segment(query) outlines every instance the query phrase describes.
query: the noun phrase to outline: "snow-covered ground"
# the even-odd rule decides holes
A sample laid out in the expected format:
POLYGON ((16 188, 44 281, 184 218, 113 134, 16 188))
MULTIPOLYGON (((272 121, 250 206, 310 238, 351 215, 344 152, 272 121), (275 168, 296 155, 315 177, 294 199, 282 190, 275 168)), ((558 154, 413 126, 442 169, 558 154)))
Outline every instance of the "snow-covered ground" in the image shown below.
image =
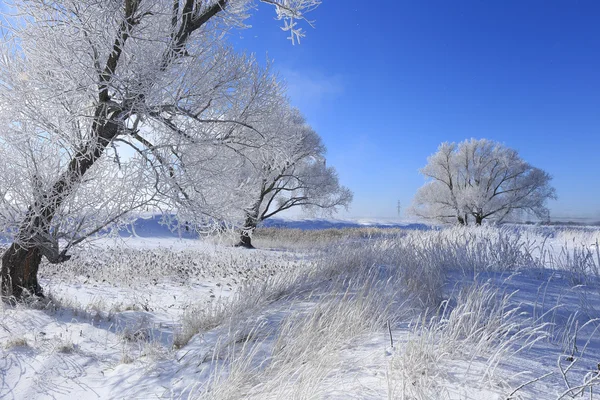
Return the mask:
POLYGON ((42 283, 49 300, 21 306, 0 306, 0 399, 143 399, 160 398, 349 399, 515 399, 600 398, 600 257, 597 245, 600 229, 569 230, 522 227, 429 230, 383 229, 375 236, 373 228, 300 232, 271 229, 265 236, 257 235, 254 242, 262 249, 248 251, 228 246, 225 240, 180 239, 167 233, 159 235, 149 225, 145 237, 133 236, 115 241, 106 238, 80 249, 68 263, 42 266, 42 283))

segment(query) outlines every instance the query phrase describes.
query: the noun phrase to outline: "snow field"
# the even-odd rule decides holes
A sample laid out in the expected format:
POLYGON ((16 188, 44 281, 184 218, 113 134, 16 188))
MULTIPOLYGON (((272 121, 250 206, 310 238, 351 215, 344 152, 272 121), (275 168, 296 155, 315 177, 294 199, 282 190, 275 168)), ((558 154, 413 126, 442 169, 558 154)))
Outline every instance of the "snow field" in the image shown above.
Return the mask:
POLYGON ((0 331, 2 383, 0 394, 8 398, 78 398, 273 399, 349 398, 430 399, 545 399, 570 398, 582 393, 593 399, 598 390, 600 351, 597 272, 600 259, 594 258, 596 231, 553 231, 551 235, 531 229, 485 227, 477 229, 452 228, 427 231, 384 230, 347 234, 315 232, 313 251, 307 251, 310 232, 295 241, 288 231, 254 240, 263 247, 285 248, 290 251, 242 250, 204 242, 163 240, 170 249, 131 239, 125 246, 106 243, 82 251, 66 264, 42 267, 43 283, 52 300, 26 306, 3 306, 0 331))

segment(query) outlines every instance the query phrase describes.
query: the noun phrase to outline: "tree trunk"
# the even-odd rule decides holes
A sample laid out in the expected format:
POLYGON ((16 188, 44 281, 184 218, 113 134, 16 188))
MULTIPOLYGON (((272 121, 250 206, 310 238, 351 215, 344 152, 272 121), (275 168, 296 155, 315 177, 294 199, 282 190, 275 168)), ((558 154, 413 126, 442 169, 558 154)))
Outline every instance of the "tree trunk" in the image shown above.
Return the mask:
POLYGON ((254 249, 254 247, 251 243, 251 236, 244 231, 243 231, 240 236, 240 240, 236 245, 236 247, 241 247, 249 249, 254 249))
POLYGON ((251 216, 247 216, 244 226, 240 234, 240 241, 236 245, 236 247, 243 247, 249 249, 255 249, 251 242, 251 237, 256 227, 257 223, 256 218, 251 216))
POLYGON ((4 299, 13 298, 17 300, 29 295, 43 297, 42 289, 38 282, 37 275, 38 269, 42 259, 42 255, 37 248, 25 248, 14 242, 5 252, 2 258, 2 267, 1 271, 2 283, 2 295, 4 299))
POLYGON ((460 225, 465 225, 465 219, 463 217, 459 216, 457 216, 458 221, 460 225))
POLYGON ((480 226, 482 223, 483 218, 480 215, 476 215, 475 218, 476 222, 475 220, 477 226, 480 226))
MULTIPOLYGON (((4 253, 2 257, 2 269, 0 275, 2 279, 1 287, 3 299, 13 298, 19 300, 27 293, 43 297, 42 290, 37 280, 37 274, 42 255, 39 244, 32 243, 32 238, 38 235, 46 236, 50 231, 50 225, 57 211, 76 185, 93 165, 103 154, 107 146, 119 132, 120 124, 115 120, 106 120, 100 117, 104 109, 102 105, 96 110, 96 120, 93 127, 95 136, 73 156, 64 172, 53 185, 51 190, 40 198, 28 211, 16 236, 24 239, 17 243, 13 243, 4 253)), ((63 261, 69 258, 63 256, 63 261)))

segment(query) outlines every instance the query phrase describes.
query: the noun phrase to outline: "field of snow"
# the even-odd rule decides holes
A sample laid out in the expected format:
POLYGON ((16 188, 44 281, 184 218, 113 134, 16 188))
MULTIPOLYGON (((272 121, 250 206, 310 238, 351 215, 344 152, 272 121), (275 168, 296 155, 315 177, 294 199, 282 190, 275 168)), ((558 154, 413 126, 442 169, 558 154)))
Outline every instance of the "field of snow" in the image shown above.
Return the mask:
POLYGON ((167 233, 158 235, 147 222, 145 234, 125 235, 120 240, 102 239, 79 249, 70 261, 59 265, 43 264, 40 275, 47 298, 27 305, 0 305, 0 398, 13 399, 376 399, 545 399, 600 398, 600 230, 527 227, 422 229, 411 226, 377 227, 350 227, 310 230, 267 227, 258 231, 253 239, 258 251, 231 247, 227 238, 181 239, 167 233))

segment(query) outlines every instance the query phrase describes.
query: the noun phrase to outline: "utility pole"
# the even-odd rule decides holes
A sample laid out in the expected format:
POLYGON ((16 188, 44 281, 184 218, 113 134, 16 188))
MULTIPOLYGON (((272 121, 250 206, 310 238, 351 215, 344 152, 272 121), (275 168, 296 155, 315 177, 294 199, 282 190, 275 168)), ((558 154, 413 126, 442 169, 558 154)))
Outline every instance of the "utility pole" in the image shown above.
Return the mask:
POLYGON ((400 217, 401 211, 401 204, 400 200, 398 200, 397 205, 397 209, 398 217, 400 217))

